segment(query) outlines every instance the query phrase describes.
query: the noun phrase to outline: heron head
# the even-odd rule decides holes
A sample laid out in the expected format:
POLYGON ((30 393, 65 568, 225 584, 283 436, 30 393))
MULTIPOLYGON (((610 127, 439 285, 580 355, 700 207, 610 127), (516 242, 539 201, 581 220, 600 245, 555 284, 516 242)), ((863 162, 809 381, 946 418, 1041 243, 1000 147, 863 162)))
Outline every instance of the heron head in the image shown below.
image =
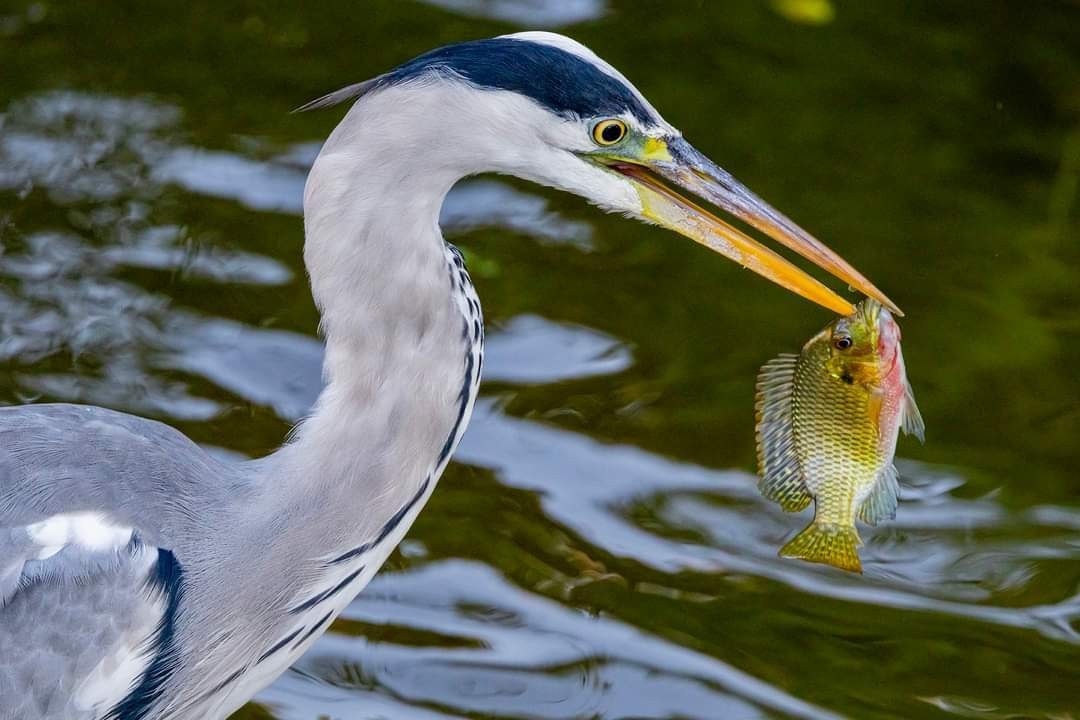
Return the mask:
MULTIPOLYGON (((366 131, 395 135, 399 154, 406 147, 423 160, 425 171, 443 177, 446 186, 465 176, 489 171, 512 175, 578 194, 599 207, 671 229, 731 259, 791 291, 845 316, 853 311, 853 305, 801 269, 685 195, 691 195, 731 215, 800 254, 854 288, 902 314, 886 296, 843 259, 743 185, 687 142, 623 75, 579 43, 559 34, 527 32, 447 46, 428 52, 375 79, 346 88, 303 106, 308 110, 360 97, 352 112, 361 114, 366 131)), ((363 142, 350 134, 346 142, 363 142)))

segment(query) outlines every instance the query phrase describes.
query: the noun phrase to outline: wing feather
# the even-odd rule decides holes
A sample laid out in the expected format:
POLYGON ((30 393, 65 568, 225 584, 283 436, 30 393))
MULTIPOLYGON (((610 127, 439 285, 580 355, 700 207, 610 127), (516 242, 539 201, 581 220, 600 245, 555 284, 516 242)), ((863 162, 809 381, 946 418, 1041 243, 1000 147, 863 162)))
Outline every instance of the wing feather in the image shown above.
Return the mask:
POLYGON ((0 694, 4 699, 1 718, 86 717, 134 720, 153 716, 162 688, 176 662, 173 635, 185 584, 177 549, 190 534, 195 500, 214 508, 229 493, 241 492, 230 469, 207 455, 179 432, 162 424, 98 408, 69 405, 35 405, 0 409, 0 694))

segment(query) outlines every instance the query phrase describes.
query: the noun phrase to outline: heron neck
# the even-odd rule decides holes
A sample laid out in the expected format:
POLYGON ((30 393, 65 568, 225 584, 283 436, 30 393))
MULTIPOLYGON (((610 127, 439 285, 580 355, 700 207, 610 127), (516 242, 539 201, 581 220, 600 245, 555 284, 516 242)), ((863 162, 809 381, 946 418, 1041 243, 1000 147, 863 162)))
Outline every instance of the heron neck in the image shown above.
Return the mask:
POLYGON ((349 116, 331 136, 314 165, 305 190, 305 258, 326 344, 324 371, 326 385, 310 417, 298 429, 288 449, 300 473, 305 496, 340 504, 343 541, 374 533, 404 505, 433 485, 443 463, 443 450, 469 416, 462 404, 468 337, 463 335, 464 319, 448 263, 448 252, 437 223, 443 199, 457 178, 451 173, 432 172, 423 159, 393 146, 393 138, 364 142, 353 136, 360 130, 349 116))

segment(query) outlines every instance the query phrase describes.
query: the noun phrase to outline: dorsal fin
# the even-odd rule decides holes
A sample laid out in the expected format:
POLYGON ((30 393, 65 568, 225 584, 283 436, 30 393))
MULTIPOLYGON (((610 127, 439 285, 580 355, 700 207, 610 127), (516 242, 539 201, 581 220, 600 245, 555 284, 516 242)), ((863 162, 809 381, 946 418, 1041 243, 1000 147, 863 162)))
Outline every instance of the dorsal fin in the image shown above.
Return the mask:
POLYGON ((899 489, 898 474, 895 467, 890 463, 887 467, 880 471, 870 493, 864 501, 858 511, 858 518, 869 525, 875 525, 884 520, 895 518, 898 501, 899 489))
POLYGON ((785 511, 794 512, 806 508, 812 499, 805 485, 802 469, 796 455, 792 417, 792 397, 797 355, 783 354, 763 365, 758 375, 756 398, 756 427, 758 466, 760 476, 759 488, 763 496, 778 503, 785 511))

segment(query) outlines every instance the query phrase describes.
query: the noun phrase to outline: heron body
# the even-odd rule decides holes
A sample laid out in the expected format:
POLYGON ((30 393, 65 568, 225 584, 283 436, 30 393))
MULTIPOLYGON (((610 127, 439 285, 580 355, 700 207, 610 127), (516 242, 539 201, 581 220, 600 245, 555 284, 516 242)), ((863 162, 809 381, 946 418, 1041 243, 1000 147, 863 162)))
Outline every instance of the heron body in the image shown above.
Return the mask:
POLYGON ((70 405, 34 405, 0 409, 0 717, 4 720, 184 720, 225 718, 292 664, 372 578, 430 497, 469 420, 484 360, 481 307, 459 252, 443 240, 437 222, 444 196, 460 178, 483 172, 505 173, 578 194, 605 209, 668 227, 737 260, 785 287, 844 313, 851 305, 736 229, 665 188, 657 174, 734 213, 869 294, 881 294, 838 257, 693 150, 623 76, 575 41, 549 33, 527 33, 442 48, 315 104, 357 99, 324 146, 310 173, 304 196, 305 258, 326 341, 325 387, 310 415, 279 450, 261 459, 236 463, 219 462, 167 425, 100 408, 70 405))

